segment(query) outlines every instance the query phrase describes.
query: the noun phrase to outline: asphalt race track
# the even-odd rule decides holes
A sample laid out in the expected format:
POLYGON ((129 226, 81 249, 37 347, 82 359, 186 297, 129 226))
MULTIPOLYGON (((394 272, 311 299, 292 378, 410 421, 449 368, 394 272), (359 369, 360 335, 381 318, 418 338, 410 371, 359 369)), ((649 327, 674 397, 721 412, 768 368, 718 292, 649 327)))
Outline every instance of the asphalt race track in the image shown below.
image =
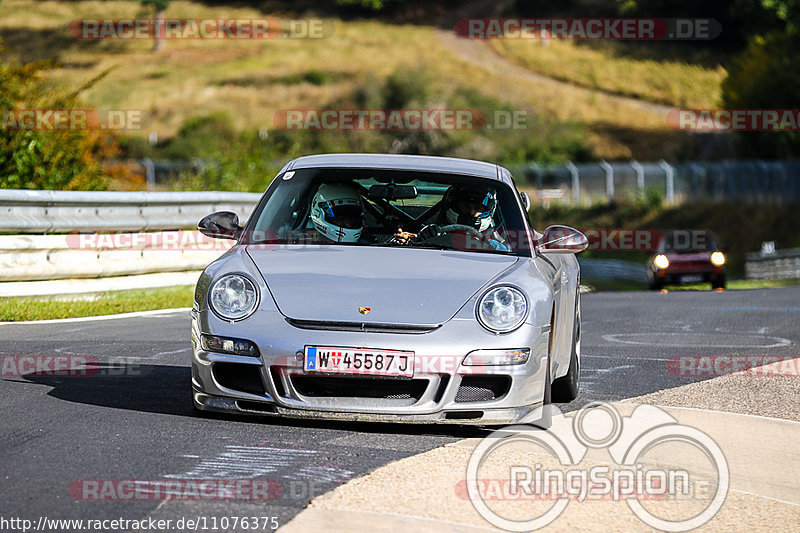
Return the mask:
MULTIPOLYGON (((88 355, 98 359, 101 365, 95 376, 10 378, 0 381, 1 434, 0 475, 3 487, 0 516, 29 518, 114 519, 225 517, 238 516, 275 516, 282 526, 317 495, 384 464, 470 436, 481 436, 485 430, 470 427, 331 423, 271 419, 208 417, 195 414, 190 399, 190 352, 188 311, 119 319, 0 326, 0 355, 88 355), (177 479, 269 479, 281 485, 280 495, 270 502, 126 500, 78 501, 69 490, 82 480, 162 480, 177 479)), ((795 355, 800 341, 800 289, 713 292, 631 292, 583 294, 583 362, 581 398, 563 409, 573 409, 593 400, 613 401, 683 385, 697 378, 679 378, 667 370, 668 358, 680 355, 795 355)))

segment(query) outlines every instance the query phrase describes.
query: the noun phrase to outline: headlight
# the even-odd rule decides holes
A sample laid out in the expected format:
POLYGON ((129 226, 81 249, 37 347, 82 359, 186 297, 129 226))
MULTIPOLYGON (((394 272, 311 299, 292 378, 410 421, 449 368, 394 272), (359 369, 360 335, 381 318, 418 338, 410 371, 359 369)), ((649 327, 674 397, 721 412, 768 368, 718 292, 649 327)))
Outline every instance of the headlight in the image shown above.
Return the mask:
POLYGON ((726 259, 723 253, 719 251, 716 251, 711 254, 710 259, 713 265, 717 266, 721 266, 725 264, 726 259))
POLYGON ((216 352, 220 352, 238 355, 242 355, 258 357, 259 353, 257 346, 249 340, 232 338, 221 337, 217 336, 202 334, 201 339, 202 347, 206 350, 216 352))
POLYGON ((655 257, 654 262, 655 266, 661 269, 665 269, 669 267, 669 261, 666 255, 660 254, 655 257))
POLYGON ((520 290, 507 286, 500 286, 490 290, 480 299, 476 311, 477 318, 482 325, 491 331, 499 333, 512 331, 520 326, 526 318, 528 307, 527 300, 520 290))
POLYGON ((464 359, 462 364, 466 366, 514 365, 523 364, 528 360, 530 353, 530 348, 524 348, 520 349, 497 349, 477 350, 469 353, 464 359))
POLYGON ((219 279, 211 286, 209 301, 212 309, 223 318, 229 320, 239 320, 248 316, 255 310, 258 299, 258 292, 253 282, 244 276, 236 274, 230 274, 219 279))

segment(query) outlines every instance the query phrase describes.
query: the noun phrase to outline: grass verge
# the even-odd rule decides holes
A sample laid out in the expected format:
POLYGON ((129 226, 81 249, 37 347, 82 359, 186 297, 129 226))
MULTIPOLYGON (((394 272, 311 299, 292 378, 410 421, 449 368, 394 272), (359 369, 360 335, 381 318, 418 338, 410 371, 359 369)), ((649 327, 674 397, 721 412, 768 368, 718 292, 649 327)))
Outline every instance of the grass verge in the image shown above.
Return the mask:
MULTIPOLYGON (((760 289, 767 289, 791 287, 800 285, 800 280, 786 279, 778 280, 732 280, 727 282, 727 290, 760 289)), ((701 283, 699 284, 694 284, 667 286, 666 289, 671 290, 708 290, 711 283, 701 283)))
POLYGON ((546 47, 537 42, 498 39, 489 41, 496 51, 516 64, 543 75, 583 87, 654 103, 691 108, 712 108, 718 105, 721 99, 721 83, 727 73, 721 66, 714 69, 682 62, 665 60, 633 59, 621 55, 617 52, 616 43, 593 43, 589 45, 580 45, 571 41, 553 41, 546 47))
POLYGON ((194 287, 190 286, 169 287, 171 288, 121 291, 102 294, 97 298, 89 300, 67 300, 52 298, 0 298, 0 321, 26 321, 106 315, 140 311, 186 307, 191 307, 193 298, 194 287))
MULTIPOLYGON (((788 279, 782 280, 729 280, 727 283, 727 290, 766 289, 776 289, 800 286, 800 280, 788 279)), ((582 280, 582 284, 591 287, 593 292, 608 291, 625 291, 648 290, 647 284, 620 280, 610 280, 590 279, 586 278, 582 280)), ((669 285, 664 288, 668 291, 681 290, 710 291, 710 283, 697 283, 699 284, 677 285, 669 285)))

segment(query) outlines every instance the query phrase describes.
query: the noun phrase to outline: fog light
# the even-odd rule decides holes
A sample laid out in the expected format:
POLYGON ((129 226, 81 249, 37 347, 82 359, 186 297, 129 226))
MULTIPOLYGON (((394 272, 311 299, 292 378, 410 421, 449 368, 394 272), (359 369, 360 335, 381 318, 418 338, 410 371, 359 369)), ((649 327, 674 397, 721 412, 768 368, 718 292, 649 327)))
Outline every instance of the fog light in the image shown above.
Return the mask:
POLYGON ((231 354, 258 357, 259 353, 257 346, 252 342, 247 340, 221 337, 203 334, 201 335, 202 345, 205 350, 231 354))
POLYGON ((477 350, 469 353, 464 359, 462 364, 468 366, 514 365, 523 364, 528 360, 530 353, 530 349, 525 348, 521 349, 497 349, 477 350))
POLYGON ((716 251, 711 254, 710 259, 711 263, 716 266, 721 266, 725 264, 726 260, 725 256, 722 252, 716 251))
POLYGON ((668 268, 670 263, 666 255, 660 254, 655 257, 654 262, 655 266, 659 268, 660 269, 664 269, 668 268))

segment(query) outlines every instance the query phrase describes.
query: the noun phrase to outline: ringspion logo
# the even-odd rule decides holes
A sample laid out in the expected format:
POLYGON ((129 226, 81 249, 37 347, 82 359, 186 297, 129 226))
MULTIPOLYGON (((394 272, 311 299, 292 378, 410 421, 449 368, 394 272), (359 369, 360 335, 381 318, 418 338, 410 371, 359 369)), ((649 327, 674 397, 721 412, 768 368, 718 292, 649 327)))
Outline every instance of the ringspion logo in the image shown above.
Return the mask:
POLYGON ((524 532, 543 528, 553 523, 572 501, 624 501, 635 516, 648 526, 660 530, 676 532, 695 529, 713 518, 725 502, 730 482, 730 475, 726 458, 716 442, 699 429, 681 424, 666 411, 650 405, 639 405, 626 418, 611 404, 595 402, 574 413, 565 415, 552 405, 540 408, 530 416, 552 419, 547 431, 532 426, 518 425, 497 430, 479 443, 470 456, 464 482, 455 486, 456 495, 466 493, 478 513, 490 524, 503 530, 524 532), (608 465, 582 464, 589 449, 605 450, 611 461, 608 465), (525 507, 516 507, 512 515, 508 509, 489 504, 502 500, 525 503, 525 507), (702 467, 689 469, 680 467, 682 460, 700 459, 702 467))

